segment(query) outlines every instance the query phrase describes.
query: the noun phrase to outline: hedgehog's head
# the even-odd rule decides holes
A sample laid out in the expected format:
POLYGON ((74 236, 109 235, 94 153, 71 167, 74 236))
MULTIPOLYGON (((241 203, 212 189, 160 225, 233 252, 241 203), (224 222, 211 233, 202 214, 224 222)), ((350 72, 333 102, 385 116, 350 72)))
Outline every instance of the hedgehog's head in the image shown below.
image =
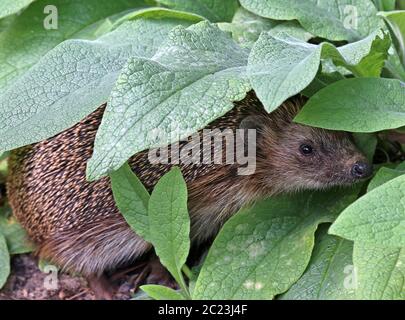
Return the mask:
POLYGON ((319 189, 333 186, 348 185, 369 177, 372 172, 372 167, 364 156, 354 144, 352 136, 346 132, 334 131, 311 127, 294 123, 293 120, 303 102, 299 98, 289 101, 268 116, 268 119, 263 122, 259 129, 258 145, 259 152, 258 157, 262 159, 257 162, 257 170, 262 180, 276 191, 282 192, 303 189, 319 189))

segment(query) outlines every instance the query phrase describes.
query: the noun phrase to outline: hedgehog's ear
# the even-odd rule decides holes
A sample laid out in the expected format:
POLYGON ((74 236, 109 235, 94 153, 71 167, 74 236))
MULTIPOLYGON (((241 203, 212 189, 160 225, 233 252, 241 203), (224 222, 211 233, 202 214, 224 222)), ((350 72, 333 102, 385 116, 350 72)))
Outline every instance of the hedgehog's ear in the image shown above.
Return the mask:
POLYGON ((265 123, 265 120, 263 116, 257 115, 247 115, 240 123, 239 128, 242 129, 254 129, 258 130, 264 127, 265 123))
POLYGON ((299 112, 302 108, 306 101, 306 100, 303 96, 297 95, 285 101, 279 108, 281 112, 288 117, 289 120, 292 120, 299 112))

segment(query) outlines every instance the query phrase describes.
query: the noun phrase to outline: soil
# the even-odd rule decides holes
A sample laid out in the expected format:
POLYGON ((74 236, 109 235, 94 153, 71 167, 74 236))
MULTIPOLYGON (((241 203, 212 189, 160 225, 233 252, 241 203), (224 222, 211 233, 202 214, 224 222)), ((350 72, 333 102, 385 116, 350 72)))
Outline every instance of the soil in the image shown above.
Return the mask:
MULTIPOLYGON (((0 300, 95 300, 95 296, 89 288, 85 279, 81 277, 74 276, 67 274, 58 274, 58 285, 56 290, 49 290, 45 288, 46 278, 49 274, 42 272, 38 267, 38 261, 33 255, 28 254, 13 256, 11 264, 12 271, 6 284, 0 292, 0 300)), ((117 300, 126 300, 133 297, 132 286, 130 282, 130 276, 122 280, 112 299, 117 300)))

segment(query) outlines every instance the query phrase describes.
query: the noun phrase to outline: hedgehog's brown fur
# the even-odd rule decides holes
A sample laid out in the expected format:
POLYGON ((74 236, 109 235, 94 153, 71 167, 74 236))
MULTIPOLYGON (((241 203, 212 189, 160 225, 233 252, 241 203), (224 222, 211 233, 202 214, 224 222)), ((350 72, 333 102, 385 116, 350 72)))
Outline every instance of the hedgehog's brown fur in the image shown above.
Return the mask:
MULTIPOLYGON (((105 107, 101 107, 80 123, 50 139, 15 151, 11 155, 8 188, 9 200, 15 214, 37 245, 39 256, 52 260, 67 269, 91 276, 130 262, 150 249, 150 245, 133 233, 115 206, 108 177, 89 183, 85 179, 86 162, 91 157, 95 135, 105 107)), ((264 196, 306 188, 317 188, 354 182, 347 174, 349 164, 363 158, 356 150, 347 134, 311 128, 292 123, 293 119, 303 102, 302 98, 297 97, 286 102, 270 115, 266 112, 254 94, 250 93, 244 100, 235 104, 235 108, 222 117, 212 123, 209 127, 223 129, 227 128, 236 129, 247 116, 252 116, 258 133, 256 171, 253 175, 237 175, 238 164, 220 165, 180 165, 188 186, 189 196, 189 208, 192 224, 192 236, 195 242, 201 242, 215 235, 226 219, 244 205, 264 196), (309 138, 316 140, 323 155, 311 160, 302 159, 298 153, 298 142, 309 138)), ((159 178, 170 169, 170 165, 159 164, 151 165, 148 160, 147 152, 141 152, 130 159, 130 165, 148 189, 152 190, 159 178)))

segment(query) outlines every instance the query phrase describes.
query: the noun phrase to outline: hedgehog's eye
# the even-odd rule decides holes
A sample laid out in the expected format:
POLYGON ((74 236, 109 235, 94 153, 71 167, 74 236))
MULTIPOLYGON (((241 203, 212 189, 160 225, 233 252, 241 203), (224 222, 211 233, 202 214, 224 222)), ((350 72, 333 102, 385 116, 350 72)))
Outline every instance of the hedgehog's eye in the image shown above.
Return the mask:
POLYGON ((314 151, 312 146, 308 144, 302 144, 300 147, 300 149, 301 153, 305 155, 309 155, 313 153, 313 151, 314 151))

